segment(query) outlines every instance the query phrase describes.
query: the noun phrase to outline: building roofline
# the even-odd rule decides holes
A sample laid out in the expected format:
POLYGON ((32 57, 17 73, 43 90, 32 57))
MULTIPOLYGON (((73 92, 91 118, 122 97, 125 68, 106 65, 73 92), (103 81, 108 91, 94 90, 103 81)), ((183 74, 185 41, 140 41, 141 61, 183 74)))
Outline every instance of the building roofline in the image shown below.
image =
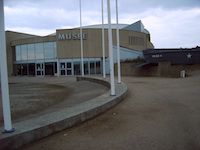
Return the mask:
POLYGON ((20 34, 28 35, 32 36, 43 37, 41 36, 32 34, 20 32, 8 30, 6 30, 6 32, 10 32, 20 34))

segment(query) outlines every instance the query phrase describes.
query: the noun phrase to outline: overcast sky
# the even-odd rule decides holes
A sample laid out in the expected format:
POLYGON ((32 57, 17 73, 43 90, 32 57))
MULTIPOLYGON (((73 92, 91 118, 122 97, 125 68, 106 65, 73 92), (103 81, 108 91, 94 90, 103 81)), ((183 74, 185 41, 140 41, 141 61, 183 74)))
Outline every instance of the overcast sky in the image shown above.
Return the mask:
MULTIPOLYGON (((131 24, 141 19, 146 29, 148 29, 151 34, 151 40, 156 48, 170 48, 191 47, 195 47, 200 44, 200 0, 118 0, 119 6, 119 22, 125 24, 131 24)), ((5 0, 5 18, 6 30, 10 30, 40 35, 45 35, 53 33, 56 29, 78 27, 79 25, 79 0, 5 0)), ((101 24, 101 0, 82 0, 82 5, 83 25, 101 24)), ((112 8, 112 23, 115 23, 115 0, 111 0, 112 8)), ((105 22, 107 22, 107 16, 105 13, 105 22)), ((106 5, 107 0, 104 1, 106 5)))

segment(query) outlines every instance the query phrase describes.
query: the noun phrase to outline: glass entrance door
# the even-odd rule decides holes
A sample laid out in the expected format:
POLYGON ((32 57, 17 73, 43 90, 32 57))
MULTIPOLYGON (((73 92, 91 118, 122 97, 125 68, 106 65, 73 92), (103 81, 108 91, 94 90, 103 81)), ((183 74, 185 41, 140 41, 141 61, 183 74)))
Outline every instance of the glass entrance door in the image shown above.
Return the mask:
POLYGON ((79 62, 74 62, 74 67, 73 65, 74 69, 73 68, 74 71, 74 75, 81 75, 81 63, 79 62))
POLYGON ((63 63, 60 63, 60 75, 66 75, 66 66, 65 62, 61 62, 63 63))
POLYGON ((45 63, 45 75, 54 75, 54 63, 52 62, 47 62, 49 63, 45 63))
POLYGON ((67 62, 66 65, 66 70, 67 76, 71 76, 72 74, 72 62, 67 62))
POLYGON ((90 74, 92 75, 96 73, 96 67, 95 62, 91 61, 90 64, 90 74))
POLYGON ((89 64, 87 60, 85 63, 84 61, 84 74, 87 75, 89 74, 89 64))
POLYGON ((70 76, 72 75, 72 62, 61 62, 60 65, 60 73, 61 75, 70 76))
POLYGON ((43 76, 44 74, 44 63, 36 63, 36 76, 43 76))

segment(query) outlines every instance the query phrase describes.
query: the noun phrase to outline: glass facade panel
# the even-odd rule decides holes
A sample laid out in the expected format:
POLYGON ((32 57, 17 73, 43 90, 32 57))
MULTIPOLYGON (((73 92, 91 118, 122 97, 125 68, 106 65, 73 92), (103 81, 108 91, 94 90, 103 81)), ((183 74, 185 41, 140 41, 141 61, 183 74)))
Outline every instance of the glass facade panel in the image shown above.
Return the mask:
POLYGON ((88 75, 89 73, 89 71, 88 62, 84 62, 84 74, 88 75))
POLYGON ((30 63, 29 65, 28 63, 28 69, 29 75, 30 75, 34 76, 35 74, 35 64, 34 63, 30 63))
POLYGON ((96 64, 96 74, 101 74, 101 65, 100 61, 97 61, 96 64))
POLYGON ((28 59, 27 56, 27 45, 21 45, 21 58, 23 61, 28 59))
POLYGON ((80 75, 81 73, 81 63, 79 62, 74 62, 74 75, 80 75))
POLYGON ((49 63, 45 63, 45 68, 44 66, 45 70, 45 75, 54 75, 54 71, 55 73, 54 68, 54 63, 52 62, 47 62, 49 63))
POLYGON ((16 61, 21 61, 21 47, 22 46, 18 45, 16 47, 16 61))
POLYGON ((28 49, 28 60, 34 60, 35 58, 35 45, 33 44, 29 44, 27 45, 28 49))
POLYGON ((65 69, 65 63, 60 63, 60 69, 65 69))
POLYGON ((28 75, 27 69, 28 65, 26 64, 22 64, 21 67, 22 71, 21 69, 22 73, 22 75, 28 75))
POLYGON ((46 42, 44 43, 27 44, 22 45, 18 45, 15 47, 16 57, 16 61, 28 60, 41 59, 55 59, 57 57, 56 50, 56 42, 46 42))
POLYGON ((67 64, 67 68, 70 68, 71 70, 72 66, 72 63, 70 62, 65 63, 67 64))
POLYGON ((65 70, 61 70, 61 75, 65 75, 65 70))
POLYGON ((56 42, 51 42, 53 43, 54 51, 54 57, 57 58, 57 51, 56 42))
POLYGON ((55 54, 54 43, 52 42, 47 42, 45 43, 44 44, 44 53, 45 59, 51 59, 55 58, 55 54))
POLYGON ((36 43, 35 45, 35 49, 36 59, 44 59, 44 52, 43 47, 44 49, 43 44, 44 43, 36 43))
POLYGON ((72 70, 67 70, 67 75, 72 75, 72 70))
POLYGON ((95 74, 95 62, 90 62, 90 74, 95 74))

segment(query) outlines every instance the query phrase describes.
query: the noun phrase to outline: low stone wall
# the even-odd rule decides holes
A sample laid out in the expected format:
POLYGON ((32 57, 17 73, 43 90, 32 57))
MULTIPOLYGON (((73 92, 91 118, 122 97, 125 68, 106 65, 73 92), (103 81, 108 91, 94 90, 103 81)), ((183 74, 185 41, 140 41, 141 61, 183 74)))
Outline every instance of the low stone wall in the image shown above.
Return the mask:
MULTIPOLYGON (((122 76, 157 76, 157 66, 149 66, 140 68, 138 67, 139 63, 133 63, 129 62, 127 63, 121 63, 121 72, 122 76)), ((115 65, 115 75, 117 75, 117 66, 115 63, 114 67, 115 65)))
MULTIPOLYGON (((168 62, 161 62, 157 65, 149 65, 142 67, 138 67, 139 64, 137 63, 132 63, 128 62, 130 63, 121 63, 121 72, 122 76, 147 76, 164 77, 171 77, 176 78, 180 77, 180 72, 183 70, 187 71, 186 72, 186 76, 191 76, 200 71, 200 65, 172 65, 168 62)), ((115 63, 115 75, 117 75, 117 66, 115 63)))
POLYGON ((77 76, 76 79, 78 81, 86 80, 92 82, 93 82, 106 86, 108 88, 110 88, 110 84, 108 80, 102 80, 102 78, 92 78, 88 76, 83 76, 85 77, 79 76, 77 76))

